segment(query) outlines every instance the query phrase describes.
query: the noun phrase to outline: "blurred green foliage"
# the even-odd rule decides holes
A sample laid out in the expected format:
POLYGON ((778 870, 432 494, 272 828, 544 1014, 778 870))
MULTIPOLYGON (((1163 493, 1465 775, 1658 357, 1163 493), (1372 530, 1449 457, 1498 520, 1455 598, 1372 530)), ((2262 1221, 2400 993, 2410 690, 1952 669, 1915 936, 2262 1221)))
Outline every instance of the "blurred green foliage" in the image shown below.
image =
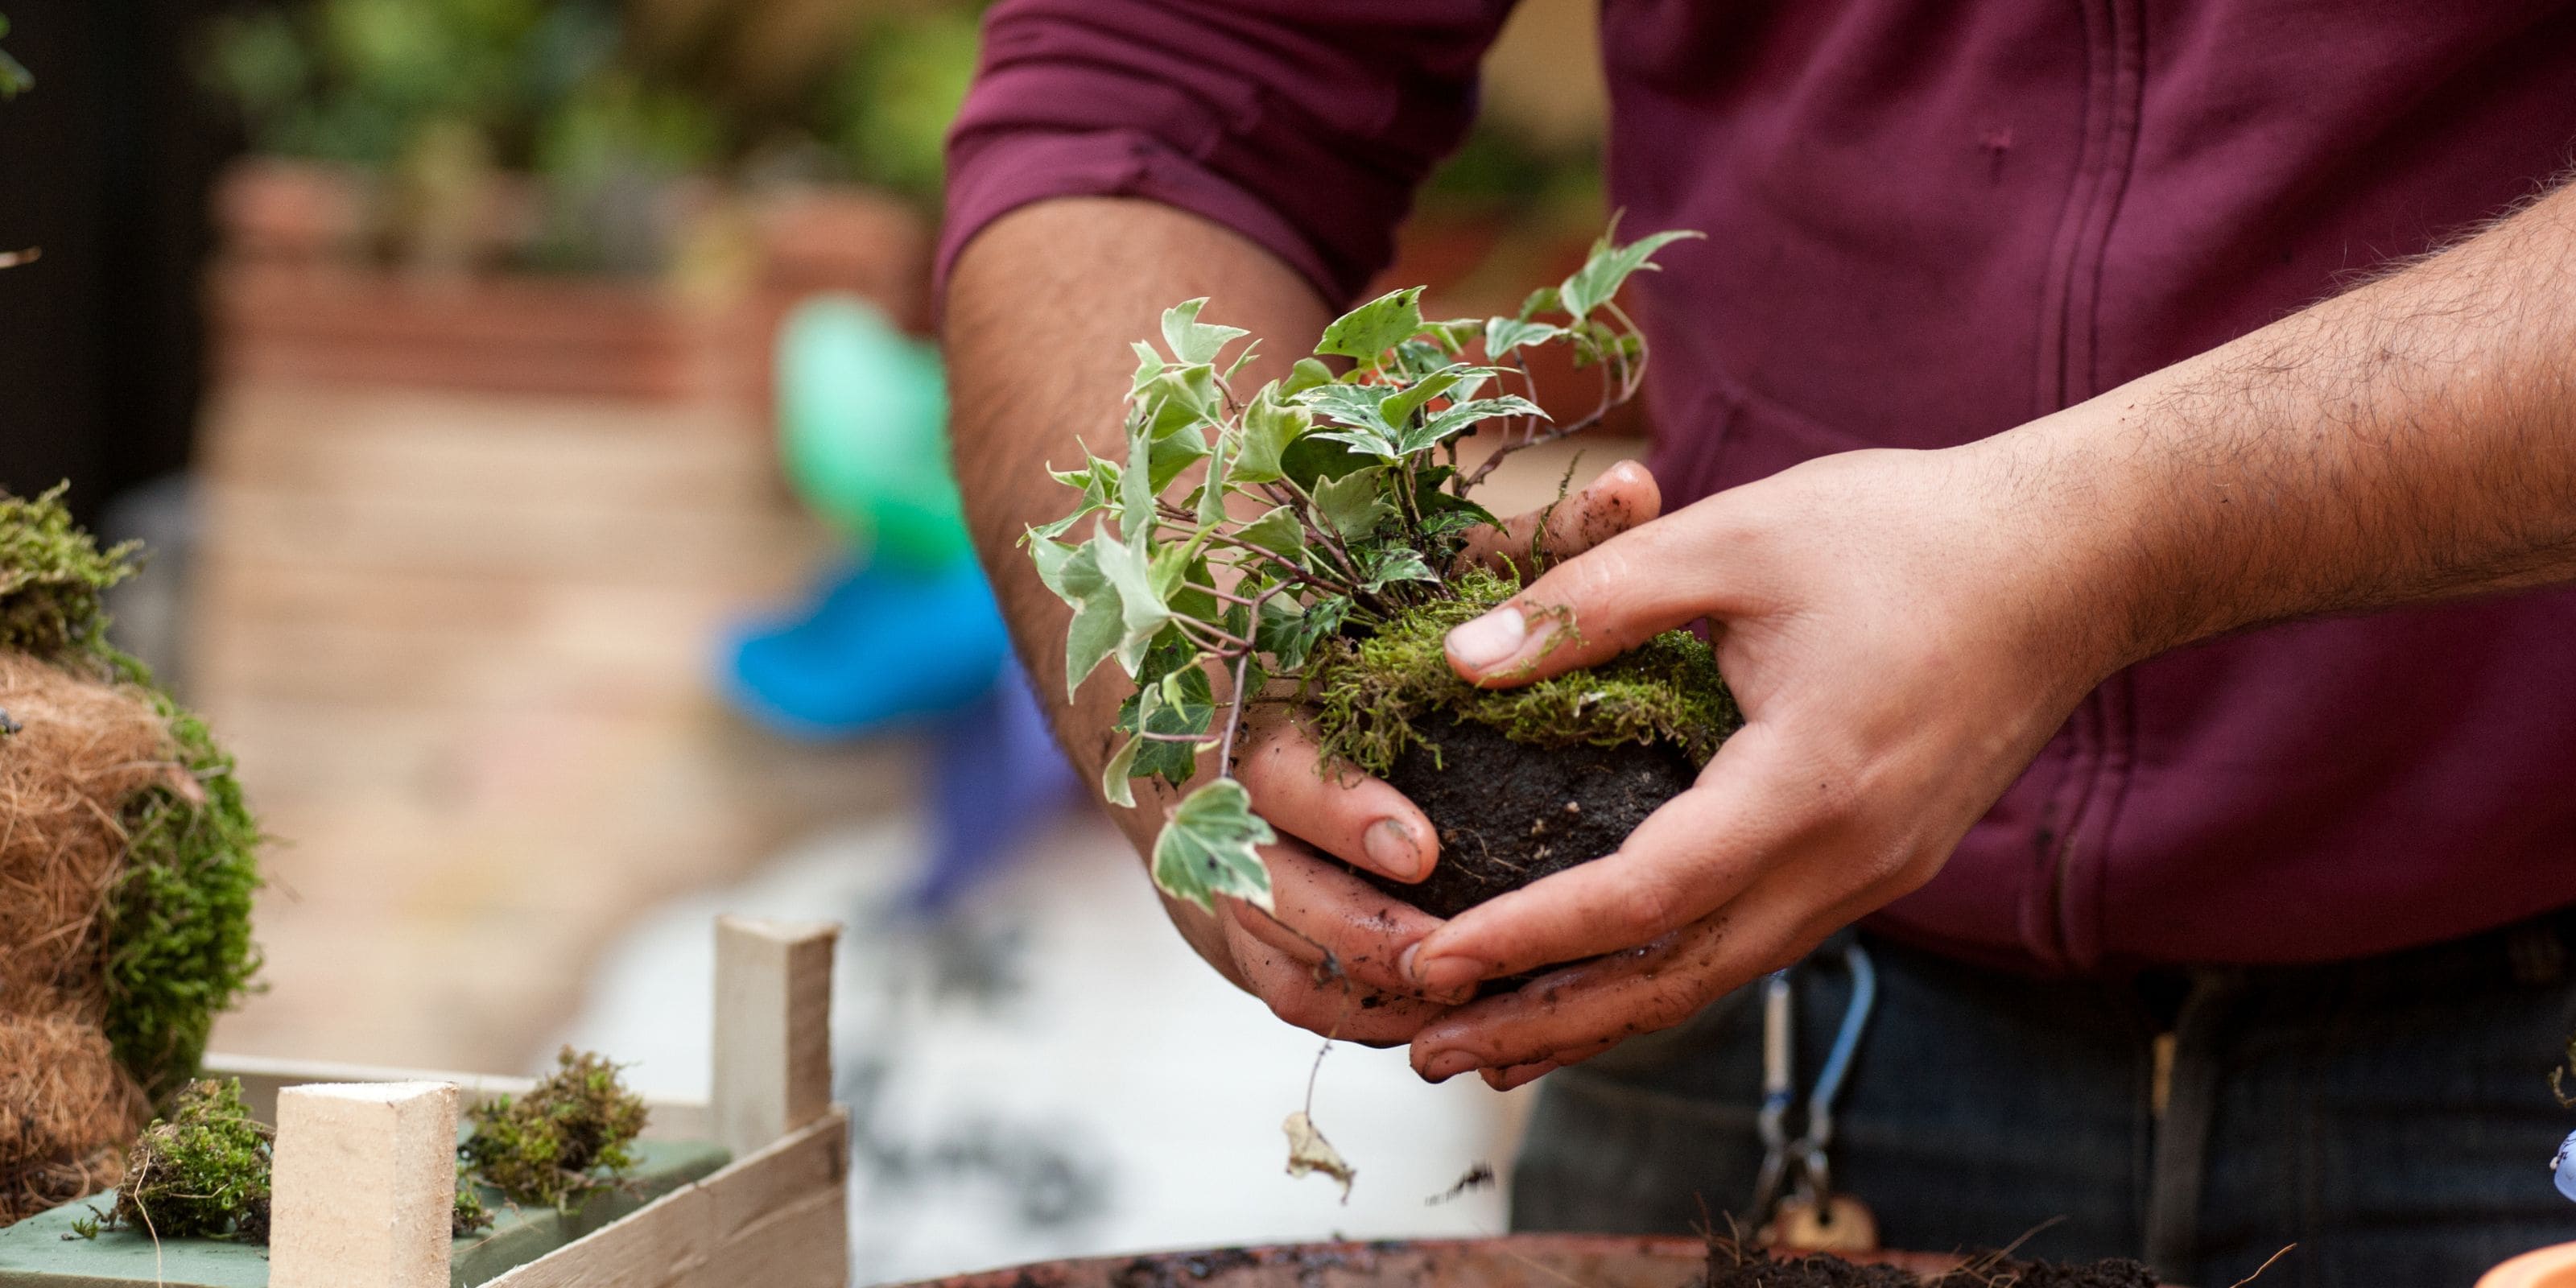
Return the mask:
MULTIPOLYGON (((26 68, 4 50, 0 50, 0 99, 11 98, 33 87, 34 79, 26 68)), ((5 37, 9 30, 9 24, 5 14, 0 14, 0 37, 5 37)))
POLYGON ((673 229, 653 221, 642 198, 686 176, 836 180, 878 185, 930 206, 939 196, 943 136, 973 72, 981 0, 830 9, 764 4, 673 6, 598 0, 295 0, 219 23, 206 55, 208 80, 240 107, 260 152, 354 166, 389 181, 393 241, 437 241, 416 225, 454 211, 456 194, 497 173, 521 173, 537 179, 543 200, 538 234, 522 256, 535 265, 575 269, 649 269, 672 249, 673 229))

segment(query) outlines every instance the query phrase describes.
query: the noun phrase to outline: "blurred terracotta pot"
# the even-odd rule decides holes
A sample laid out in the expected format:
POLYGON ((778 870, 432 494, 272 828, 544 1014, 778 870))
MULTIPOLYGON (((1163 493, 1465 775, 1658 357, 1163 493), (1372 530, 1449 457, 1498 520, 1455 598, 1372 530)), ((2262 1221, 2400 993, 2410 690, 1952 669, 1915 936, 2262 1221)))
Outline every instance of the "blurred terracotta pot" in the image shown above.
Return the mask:
POLYGON ((2478 1288, 2576 1288, 2576 1242, 2539 1249, 2511 1259, 2490 1271, 2478 1281, 2478 1288))
MULTIPOLYGON (((1207 1250, 1047 1262, 922 1282, 913 1288, 1564 1288, 1569 1282, 1587 1288, 1682 1288, 1703 1277, 1708 1248, 1697 1238, 1590 1235, 1517 1235, 1479 1239, 1324 1243, 1207 1250)), ((1919 1272, 1939 1272, 1957 1265, 1954 1257, 1891 1253, 1873 1258, 1919 1272)))

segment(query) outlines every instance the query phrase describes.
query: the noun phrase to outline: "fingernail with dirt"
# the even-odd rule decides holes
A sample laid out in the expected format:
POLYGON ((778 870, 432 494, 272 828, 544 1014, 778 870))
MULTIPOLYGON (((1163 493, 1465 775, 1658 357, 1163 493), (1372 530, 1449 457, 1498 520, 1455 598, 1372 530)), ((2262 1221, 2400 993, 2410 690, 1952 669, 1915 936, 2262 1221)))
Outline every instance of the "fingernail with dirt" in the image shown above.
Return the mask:
POLYGON ((1428 1000, 1455 1005, 1471 1000, 1475 992, 1475 984, 1471 983, 1446 990, 1438 990, 1421 987, 1419 983, 1420 976, 1415 969, 1415 961, 1420 945, 1416 943, 1408 946, 1404 949, 1397 962, 1398 969, 1405 978, 1417 981, 1417 987, 1428 1000))
POLYGON ((1369 866, 1399 881, 1415 881, 1426 875, 1429 863, 1412 829, 1399 819, 1385 818, 1370 825, 1363 834, 1363 847, 1369 866))
POLYGON ((1521 648, 1527 636, 1527 626, 1523 615, 1516 607, 1506 606, 1452 629, 1446 637, 1446 651, 1456 663, 1470 670, 1482 671, 1508 659, 1521 648))
POLYGON ((1475 1056, 1465 1051, 1451 1050, 1436 1053, 1428 1058, 1419 1068, 1420 1075, 1429 1081, 1440 1082, 1475 1068, 1480 1063, 1475 1056))
POLYGON ((1406 963, 1413 978, 1428 994, 1441 995, 1457 993, 1470 988, 1482 980, 1490 972, 1486 964, 1469 958, 1451 955, 1445 955, 1406 963))

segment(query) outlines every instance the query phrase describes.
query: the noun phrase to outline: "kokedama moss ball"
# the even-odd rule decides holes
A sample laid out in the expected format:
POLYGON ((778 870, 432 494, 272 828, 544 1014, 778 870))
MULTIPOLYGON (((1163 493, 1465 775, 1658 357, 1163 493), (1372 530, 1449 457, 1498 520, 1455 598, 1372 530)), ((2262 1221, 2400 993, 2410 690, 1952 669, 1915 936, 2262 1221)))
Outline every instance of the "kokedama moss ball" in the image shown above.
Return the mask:
POLYGON ((558 1069, 521 1097, 502 1096, 469 1112, 474 1128, 460 1152, 475 1175, 513 1201, 565 1209, 596 1190, 607 1188, 616 1177, 634 1164, 627 1147, 647 1124, 648 1112, 643 1100, 625 1087, 614 1064, 594 1053, 577 1053, 567 1045, 558 1055, 558 1069))
POLYGON ((1365 638, 1332 640, 1318 649, 1307 686, 1327 764, 1351 764, 1386 779, 1416 803, 1438 832, 1439 859, 1427 881, 1409 885, 1355 869, 1371 885, 1437 916, 1451 917, 1501 893, 1614 851, 1650 812, 1685 789, 1742 719, 1707 644, 1684 630, 1664 632, 1608 662, 1510 689, 1483 690, 1456 676, 1443 652, 1446 632, 1512 597, 1520 583, 1507 576, 1472 568, 1451 579, 1457 598, 1431 601, 1394 617, 1365 638))
POLYGON ((0 496, 0 1132, 0 1222, 18 1218, 99 1188, 156 1099, 177 1091, 195 1071, 215 1014, 242 996, 259 964, 248 930, 259 834, 224 756, 202 725, 154 687, 146 670, 107 643, 99 595, 132 571, 127 549, 103 550, 72 524, 55 491, 32 501, 0 496))

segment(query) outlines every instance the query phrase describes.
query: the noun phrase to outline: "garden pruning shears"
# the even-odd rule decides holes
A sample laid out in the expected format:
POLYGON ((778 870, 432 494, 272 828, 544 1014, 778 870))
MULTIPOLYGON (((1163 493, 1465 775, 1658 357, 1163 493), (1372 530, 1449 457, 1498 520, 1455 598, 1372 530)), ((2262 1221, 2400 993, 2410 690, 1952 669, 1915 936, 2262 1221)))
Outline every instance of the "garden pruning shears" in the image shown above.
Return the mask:
POLYGON ((1764 1097, 1757 1129, 1765 1149, 1753 1211, 1759 1243, 1816 1250, 1859 1251, 1876 1248, 1875 1218, 1858 1198, 1833 1191, 1829 1152, 1833 1137, 1835 1108, 1876 998, 1875 968, 1865 948, 1848 940, 1826 951, 1839 957, 1852 978, 1850 999, 1831 1050, 1808 1097, 1803 1133, 1792 1140, 1787 1130, 1794 1097, 1794 1024, 1791 968, 1772 973, 1763 984, 1763 1046, 1764 1097))

